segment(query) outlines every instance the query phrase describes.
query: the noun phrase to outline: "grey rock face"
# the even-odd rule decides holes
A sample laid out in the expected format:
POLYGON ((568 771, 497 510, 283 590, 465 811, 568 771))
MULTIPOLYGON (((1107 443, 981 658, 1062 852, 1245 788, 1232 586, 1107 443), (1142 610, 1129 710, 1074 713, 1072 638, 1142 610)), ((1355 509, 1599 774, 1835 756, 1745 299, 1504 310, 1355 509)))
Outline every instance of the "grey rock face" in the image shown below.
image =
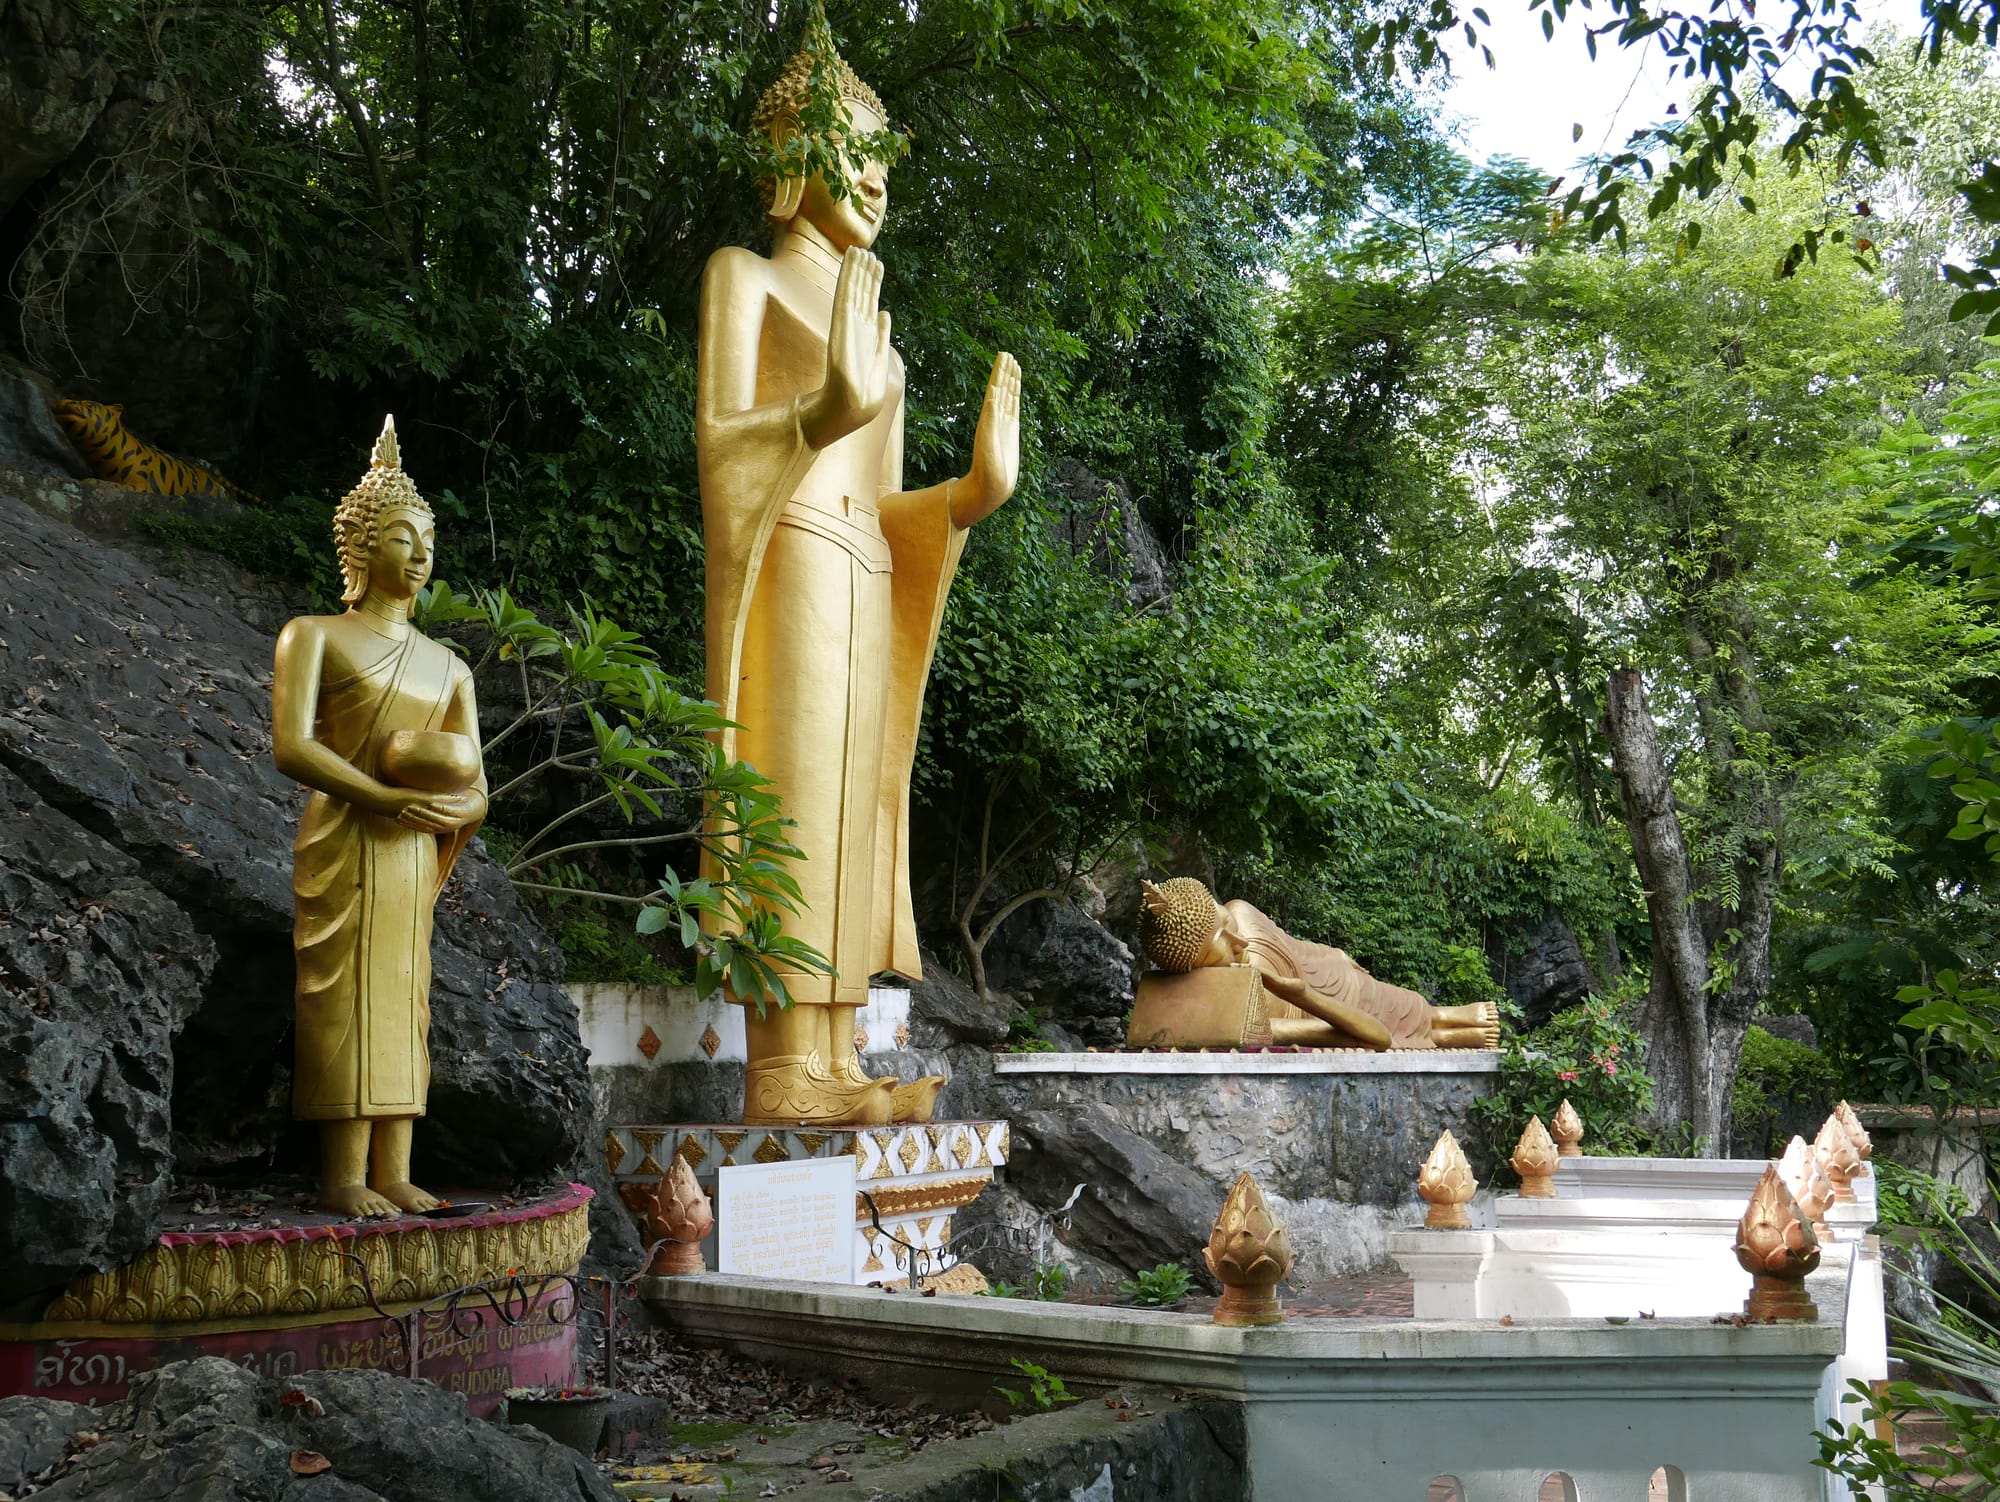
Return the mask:
POLYGON ((1415 1177, 1441 1129, 1449 1128, 1473 1152, 1475 1171, 1486 1173, 1469 1126, 1472 1103, 1492 1088, 1490 1074, 1414 1074, 1320 1075, 994 1075, 984 1110, 1013 1120, 1015 1149, 1008 1180, 1038 1207, 1054 1207, 1079 1180, 1092 1185, 1072 1219, 1071 1245, 1131 1273, 1165 1260, 1186 1262, 1197 1255, 1224 1195, 1239 1172, 1250 1171, 1288 1225, 1301 1280, 1351 1275, 1388 1266, 1387 1234, 1419 1216, 1415 1177))
POLYGON ((1773 1036, 1816 1048, 1817 1042, 1816 1030, 1810 1019, 1802 1015, 1792 1014, 1788 1015, 1759 1017, 1754 1024, 1773 1036))
POLYGON ((0 1488, 12 1492, 52 1464, 56 1469, 35 1496, 55 1502, 97 1498, 122 1502, 210 1502, 223 1498, 256 1498, 279 1502, 519 1502, 526 1500, 614 1502, 618 1495, 587 1460, 529 1428, 499 1426, 469 1417, 463 1398, 429 1385, 367 1370, 323 1371, 283 1380, 261 1379, 218 1357, 160 1367, 136 1380, 130 1397, 96 1411, 24 1397, 0 1400, 0 1488), (290 1466, 295 1451, 314 1452, 332 1463, 322 1474, 301 1477, 290 1466), (86 1426, 104 1437, 86 1448, 73 1449, 76 1430, 86 1426), (314 1403, 286 1404, 290 1392, 305 1394, 314 1403))
POLYGON ((1164 545, 1147 524, 1128 484, 1120 480, 1107 480, 1096 475, 1070 457, 1056 462, 1053 477, 1055 488, 1070 500, 1069 510, 1053 519, 1050 527, 1059 539, 1073 550, 1087 555, 1096 571, 1123 584, 1128 600, 1136 606, 1155 602, 1169 593, 1168 559, 1164 545))
POLYGON ((1040 1012, 1092 1046, 1118 1046, 1124 1042, 1126 1020, 1134 1001, 1136 962, 1132 951, 1101 924, 1070 903, 1044 899, 1025 906, 1007 920, 987 950, 985 961, 990 987, 1008 992, 1018 1003, 1040 1012))
MULTIPOLYGON (((0 493, 0 767, 48 811, 96 839, 68 890, 55 883, 46 849, 32 856, 49 905, 102 896, 118 881, 129 888, 116 913, 134 932, 97 962, 112 920, 88 930, 93 968, 63 981, 80 1025, 129 1009, 140 1035, 79 1030, 71 1046, 103 1067, 64 1085, 67 1115, 0 1095, 0 1143, 43 1139, 89 1157, 83 1123, 120 1146, 68 1187, 78 1206, 120 1201, 129 1235, 150 1236, 150 1202, 136 1190, 172 1157, 192 1173, 289 1156, 304 1168, 311 1138, 290 1123, 292 956, 291 843, 303 794, 269 762, 270 640, 203 592, 165 578, 129 552, 93 541, 0 493), (118 1102, 101 1082, 114 1076, 143 1108, 118 1102)), ((577 1012, 561 988, 562 959, 475 841, 439 902, 433 948, 431 1112, 416 1134, 419 1172, 472 1185, 541 1178, 575 1159, 594 1135, 577 1012)), ((13 979, 0 983, 0 1038, 31 1039, 35 1002, 18 978, 30 973, 0 951, 13 979)), ((76 1242, 68 1267, 102 1266, 134 1248, 110 1233, 76 1242)), ((0 1216, 0 1269, 30 1266, 22 1216, 0 1216)), ((0 1286, 0 1301, 29 1296, 33 1286, 0 1286)))
POLYGON ((98 119, 113 88, 113 70, 93 44, 91 22, 70 0, 5 0, 0 5, 0 214, 9 209, 34 182, 66 159, 98 119))
POLYGON ((1204 1269, 1194 1262, 1221 1208, 1225 1189, 1122 1126, 1109 1110, 1087 1106, 1069 1111, 1031 1110, 1012 1115, 1012 1154, 1008 1169, 1008 1181, 1034 1202, 1047 1208, 1061 1205, 1077 1182, 1088 1186, 1071 1215, 1073 1238, 1089 1252, 1119 1267, 1136 1270, 1171 1261, 1187 1264, 1204 1282, 1213 1283, 1204 1269))
POLYGON ((1489 965, 1510 999, 1523 1010, 1525 1027, 1539 1027, 1558 1011, 1579 1003, 1598 986, 1580 942, 1560 914, 1551 910, 1532 931, 1515 939, 1496 939, 1489 955, 1489 965))
POLYGON ((197 1005, 218 957, 213 940, 187 926, 179 909, 141 876, 139 864, 46 804, 18 778, 0 766, 0 1308, 15 1302, 15 1291, 62 1283, 79 1263, 105 1266, 142 1249, 171 1184, 170 1105, 173 1039, 197 1005))
POLYGON ((912 1040, 918 1048, 946 1048, 961 1043, 996 1044, 1008 1038, 1011 1020, 1018 1010, 1009 997, 993 995, 983 1002, 973 989, 926 954, 923 981, 910 984, 910 1021, 912 1040))
POLYGON ((25 374, 10 374, 0 364, 0 465, 47 471, 77 478, 88 476, 88 468, 57 421, 40 386, 25 374))

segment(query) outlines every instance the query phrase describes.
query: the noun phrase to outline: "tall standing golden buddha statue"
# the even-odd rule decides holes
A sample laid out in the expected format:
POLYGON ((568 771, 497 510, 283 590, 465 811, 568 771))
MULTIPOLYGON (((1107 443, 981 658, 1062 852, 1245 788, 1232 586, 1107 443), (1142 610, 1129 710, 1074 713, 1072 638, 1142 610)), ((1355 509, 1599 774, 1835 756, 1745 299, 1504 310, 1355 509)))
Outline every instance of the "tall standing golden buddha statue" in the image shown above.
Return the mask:
MULTIPOLYGON (((720 249, 706 265, 701 297, 696 428, 706 551, 706 693, 740 729, 724 733, 724 752, 749 762, 772 781, 805 859, 794 869, 805 901, 786 929, 832 958, 835 976, 783 971, 794 1006, 746 1013, 748 1060, 744 1121, 868 1124, 927 1118, 940 1080, 905 1086, 866 1075, 855 1052, 855 1016, 877 971, 921 977, 908 877, 909 785, 924 689, 948 590, 970 527, 1009 499, 1018 477, 1020 370, 1008 353, 994 359, 967 473, 937 485, 904 488, 904 370, 878 299, 884 270, 871 251, 888 210, 886 163, 842 155, 839 183, 819 174, 765 183, 773 246, 768 259, 741 248, 720 249)), ((797 135, 817 78, 837 83, 847 140, 879 139, 888 127, 884 105, 839 57, 817 8, 805 44, 759 104, 754 124, 778 147, 797 135)))
POLYGON ((391 421, 376 444, 370 470, 340 504, 333 524, 348 608, 342 615, 296 617, 282 631, 275 653, 273 747, 277 769, 312 788, 294 847, 296 1002, 295 1118, 321 1122, 321 1205, 341 1215, 376 1217, 433 1209, 439 1202, 409 1180, 413 1124, 426 1108, 432 912, 443 883, 486 813, 486 790, 471 674, 460 658, 417 631, 410 619, 416 596, 430 578, 434 553, 433 514, 401 467, 391 421))

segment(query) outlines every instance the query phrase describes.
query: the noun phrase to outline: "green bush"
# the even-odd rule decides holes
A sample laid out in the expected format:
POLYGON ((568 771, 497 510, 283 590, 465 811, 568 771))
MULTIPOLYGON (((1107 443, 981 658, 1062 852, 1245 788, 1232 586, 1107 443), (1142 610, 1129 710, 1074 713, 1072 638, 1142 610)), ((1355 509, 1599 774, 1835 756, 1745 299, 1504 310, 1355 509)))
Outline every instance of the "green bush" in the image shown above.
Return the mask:
POLYGON ((1643 1065, 1641 1039, 1629 1020, 1623 998, 1592 998, 1562 1012, 1531 1034, 1504 1040, 1496 1093, 1475 1103, 1474 1113, 1496 1158, 1507 1157, 1531 1115, 1548 1124, 1563 1100, 1568 1099, 1586 1123, 1585 1151, 1605 1155, 1634 1155, 1650 1148, 1642 1123, 1652 1106, 1654 1081, 1643 1065))
POLYGON ((1737 1136, 1769 1152, 1773 1129, 1783 1117, 1802 1111, 1806 1116, 1822 1116, 1840 1085, 1833 1063, 1815 1049, 1797 1041, 1781 1038, 1753 1024, 1746 1033, 1730 1107, 1737 1136))
POLYGON ((1971 1214, 1973 1207, 1965 1191, 1957 1185, 1917 1169, 1877 1157, 1869 1164, 1877 1179, 1878 1218, 1881 1226, 1935 1230, 1971 1214))

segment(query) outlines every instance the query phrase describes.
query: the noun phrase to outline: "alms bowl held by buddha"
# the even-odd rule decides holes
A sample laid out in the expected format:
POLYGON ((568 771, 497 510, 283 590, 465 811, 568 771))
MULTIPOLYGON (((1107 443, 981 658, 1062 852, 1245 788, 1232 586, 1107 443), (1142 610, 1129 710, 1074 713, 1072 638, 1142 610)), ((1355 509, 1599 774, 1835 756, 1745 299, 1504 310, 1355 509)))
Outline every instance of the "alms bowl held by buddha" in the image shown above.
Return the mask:
POLYGON ((458 792, 470 786, 481 771, 480 752, 472 738, 463 734, 437 731, 396 731, 384 736, 377 761, 380 778, 393 786, 437 792, 458 792))

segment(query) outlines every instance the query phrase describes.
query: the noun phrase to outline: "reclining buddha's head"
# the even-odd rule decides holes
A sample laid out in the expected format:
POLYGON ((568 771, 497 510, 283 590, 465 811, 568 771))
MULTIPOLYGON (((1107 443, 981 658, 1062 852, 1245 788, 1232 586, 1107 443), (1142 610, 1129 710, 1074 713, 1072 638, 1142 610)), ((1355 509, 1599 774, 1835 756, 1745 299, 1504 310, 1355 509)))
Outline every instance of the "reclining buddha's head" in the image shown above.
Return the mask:
POLYGON ((1236 962, 1235 948, 1228 943, 1226 915, 1204 883, 1192 877, 1176 877, 1157 884, 1143 880, 1138 930, 1142 951, 1154 968, 1174 974, 1210 966, 1227 966, 1236 962))

